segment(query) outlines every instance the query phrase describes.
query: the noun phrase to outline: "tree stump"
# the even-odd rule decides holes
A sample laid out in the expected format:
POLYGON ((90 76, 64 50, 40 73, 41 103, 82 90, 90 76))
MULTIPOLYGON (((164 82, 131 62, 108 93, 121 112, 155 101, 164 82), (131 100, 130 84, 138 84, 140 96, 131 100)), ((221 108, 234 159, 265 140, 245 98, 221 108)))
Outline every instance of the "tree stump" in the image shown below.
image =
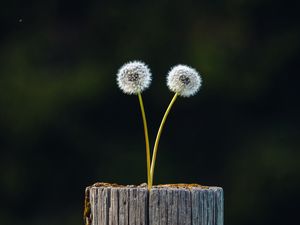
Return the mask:
POLYGON ((163 185, 154 186, 149 193, 146 184, 138 186, 123 186, 114 184, 100 183, 95 184, 86 188, 84 217, 86 225, 223 225, 223 190, 219 187, 207 187, 194 184, 185 184, 163 185))

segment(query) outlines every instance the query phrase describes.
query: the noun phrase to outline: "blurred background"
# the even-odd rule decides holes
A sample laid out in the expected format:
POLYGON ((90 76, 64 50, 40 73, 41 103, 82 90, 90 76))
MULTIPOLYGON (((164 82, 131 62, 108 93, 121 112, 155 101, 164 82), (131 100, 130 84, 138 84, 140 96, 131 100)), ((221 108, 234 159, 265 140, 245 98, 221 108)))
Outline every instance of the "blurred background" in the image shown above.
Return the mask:
POLYGON ((126 184, 138 184, 146 182, 146 167, 143 129, 137 97, 123 94, 116 85, 116 74, 120 66, 131 60, 142 60, 150 66, 154 77, 151 88, 143 93, 152 146, 162 116, 172 96, 165 84, 166 74, 172 66, 180 63, 192 66, 202 74, 203 85, 198 95, 190 98, 179 98, 171 112, 161 139, 154 183, 196 183, 223 187, 225 192, 225 224, 238 225, 295 224, 299 209, 300 167, 299 74, 298 70, 300 56, 299 1, 244 0, 162 1, 79 1, 37 0, 25 1, 9 0, 1 3, 0 64, 0 224, 29 225, 83 225, 82 214, 85 187, 99 181, 126 184))

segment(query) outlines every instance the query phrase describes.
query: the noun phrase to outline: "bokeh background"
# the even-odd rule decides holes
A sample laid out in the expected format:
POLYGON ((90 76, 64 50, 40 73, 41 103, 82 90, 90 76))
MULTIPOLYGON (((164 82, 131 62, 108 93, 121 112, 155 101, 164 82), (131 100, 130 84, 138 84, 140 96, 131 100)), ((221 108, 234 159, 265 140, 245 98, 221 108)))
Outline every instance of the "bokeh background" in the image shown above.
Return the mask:
POLYGON ((99 181, 127 184, 139 184, 146 181, 146 169, 143 130, 137 97, 125 95, 116 86, 116 72, 123 63, 137 59, 146 62, 151 68, 153 75, 152 87, 144 93, 144 97, 152 145, 163 113, 172 96, 165 84, 165 76, 171 67, 179 63, 190 65, 201 72, 203 80, 201 91, 195 97, 178 99, 169 117, 161 140, 154 183, 193 183, 222 186, 225 192, 225 224, 238 225, 295 224, 299 208, 300 169, 299 72, 300 47, 299 14, 299 1, 241 0, 167 1, 105 1, 97 0, 77 1, 39 0, 23 1, 12 0, 1 2, 0 60, 0 224, 29 225, 83 225, 82 214, 85 187, 99 181))

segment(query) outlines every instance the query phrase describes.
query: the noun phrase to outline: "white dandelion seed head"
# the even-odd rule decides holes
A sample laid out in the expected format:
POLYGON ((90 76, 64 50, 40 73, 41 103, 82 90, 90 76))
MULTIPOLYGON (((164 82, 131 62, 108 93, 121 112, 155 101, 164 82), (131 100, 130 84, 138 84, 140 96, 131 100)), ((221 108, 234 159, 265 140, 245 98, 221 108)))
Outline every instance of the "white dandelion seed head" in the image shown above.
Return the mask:
POLYGON ((187 97, 191 96, 196 94, 200 88, 202 81, 202 80, 198 72, 194 69, 188 66, 184 65, 177 65, 170 70, 167 76, 167 85, 171 91, 179 94, 180 96, 187 97))
POLYGON ((136 94, 140 93, 149 87, 152 79, 150 70, 146 64, 142 62, 138 61, 133 61, 125 64, 120 68, 117 74, 117 83, 119 87, 124 93, 129 94, 136 94))

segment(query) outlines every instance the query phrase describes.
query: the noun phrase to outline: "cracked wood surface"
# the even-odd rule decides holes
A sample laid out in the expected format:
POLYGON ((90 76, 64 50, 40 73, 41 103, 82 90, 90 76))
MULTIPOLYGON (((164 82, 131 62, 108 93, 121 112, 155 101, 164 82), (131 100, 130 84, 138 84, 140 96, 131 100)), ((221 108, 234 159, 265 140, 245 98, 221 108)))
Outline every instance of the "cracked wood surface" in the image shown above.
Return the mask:
POLYGON ((149 193, 145 186, 91 186, 86 189, 86 193, 88 197, 90 209, 88 210, 90 214, 85 216, 86 225, 223 225, 223 203, 223 190, 219 187, 193 187, 187 188, 183 187, 157 186, 153 187, 149 193))

